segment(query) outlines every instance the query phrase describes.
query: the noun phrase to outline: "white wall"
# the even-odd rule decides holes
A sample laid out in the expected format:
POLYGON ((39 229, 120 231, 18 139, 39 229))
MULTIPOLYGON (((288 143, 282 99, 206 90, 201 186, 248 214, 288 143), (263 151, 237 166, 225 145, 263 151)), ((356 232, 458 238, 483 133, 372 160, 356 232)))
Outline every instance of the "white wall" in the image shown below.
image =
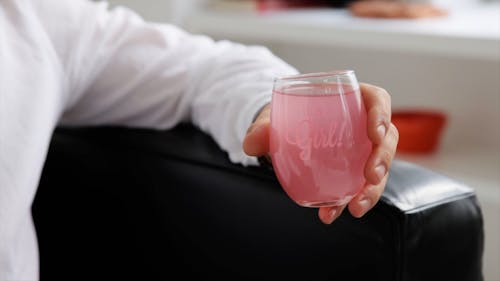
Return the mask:
POLYGON ((392 95, 394 108, 423 107, 443 110, 449 114, 450 122, 445 135, 444 145, 499 146, 500 140, 500 61, 488 61, 473 59, 465 59, 407 53, 401 53, 360 48, 350 49, 338 47, 334 48, 325 48, 309 45, 271 44, 273 50, 284 59, 297 67, 304 72, 334 69, 355 69, 360 80, 380 85, 387 89, 392 95))
POLYGON ((149 21, 162 22, 168 22, 181 25, 184 21, 186 16, 187 16, 195 9, 203 5, 206 0, 131 0, 109 0, 108 2, 114 5, 119 5, 126 6, 136 11, 149 21))

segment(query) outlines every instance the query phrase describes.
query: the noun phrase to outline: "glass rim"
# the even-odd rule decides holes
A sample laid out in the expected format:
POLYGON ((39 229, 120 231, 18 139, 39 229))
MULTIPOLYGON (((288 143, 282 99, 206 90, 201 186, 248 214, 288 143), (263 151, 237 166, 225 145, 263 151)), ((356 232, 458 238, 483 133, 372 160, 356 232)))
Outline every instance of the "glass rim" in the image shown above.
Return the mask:
POLYGON ((347 76, 354 75, 354 70, 332 70, 334 71, 318 72, 314 73, 298 74, 285 76, 277 77, 273 80, 276 82, 277 81, 286 81, 303 80, 313 78, 337 77, 342 76, 347 76))

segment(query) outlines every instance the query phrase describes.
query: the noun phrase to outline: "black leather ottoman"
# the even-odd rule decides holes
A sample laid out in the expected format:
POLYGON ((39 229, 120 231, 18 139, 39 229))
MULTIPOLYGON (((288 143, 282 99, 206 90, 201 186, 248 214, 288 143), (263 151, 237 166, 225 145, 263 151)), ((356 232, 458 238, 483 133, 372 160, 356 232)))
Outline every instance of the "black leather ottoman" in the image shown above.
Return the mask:
POLYGON ((201 279, 264 280, 482 280, 483 224, 480 208, 472 190, 447 178, 408 163, 396 162, 392 167, 390 179, 382 199, 374 209, 361 219, 352 218, 347 211, 332 225, 321 225, 316 210, 298 207, 283 192, 271 171, 258 167, 248 168, 231 164, 210 137, 187 124, 166 132, 117 128, 60 129, 55 132, 38 192, 33 207, 33 213, 39 239, 42 280, 171 280, 175 274, 201 279))

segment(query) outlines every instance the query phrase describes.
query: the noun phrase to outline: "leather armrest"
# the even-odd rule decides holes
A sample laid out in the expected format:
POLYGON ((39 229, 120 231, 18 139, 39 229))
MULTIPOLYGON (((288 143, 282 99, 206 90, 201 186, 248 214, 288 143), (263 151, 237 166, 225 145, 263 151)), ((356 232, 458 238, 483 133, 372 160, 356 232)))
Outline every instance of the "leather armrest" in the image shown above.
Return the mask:
POLYGON ((305 279, 312 280, 349 279, 390 280, 482 280, 481 263, 483 247, 483 224, 480 209, 473 191, 469 188, 430 171, 405 162, 395 162, 390 172, 390 178, 382 199, 373 210, 361 219, 354 219, 347 211, 331 226, 322 225, 317 218, 316 210, 296 206, 283 192, 271 171, 257 167, 244 167, 232 164, 211 138, 189 125, 183 125, 167 132, 118 128, 60 129, 55 133, 33 210, 40 246, 42 279, 51 280, 65 274, 63 268, 71 272, 79 272, 90 278, 99 272, 100 276, 162 279, 177 273, 193 277, 232 279, 305 279))

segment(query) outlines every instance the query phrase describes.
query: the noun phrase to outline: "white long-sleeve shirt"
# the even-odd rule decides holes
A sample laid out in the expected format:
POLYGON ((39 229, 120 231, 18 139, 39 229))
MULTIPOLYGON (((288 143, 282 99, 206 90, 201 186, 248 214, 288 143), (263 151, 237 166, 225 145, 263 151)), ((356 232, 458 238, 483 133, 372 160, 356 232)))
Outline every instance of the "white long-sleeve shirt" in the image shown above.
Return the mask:
POLYGON ((272 80, 275 76, 296 73, 294 69, 261 47, 248 47, 225 41, 215 42, 206 37, 190 35, 170 25, 145 23, 142 19, 127 9, 118 8, 108 12, 106 3, 96 3, 83 0, 0 0, 0 280, 38 280, 38 262, 37 245, 30 209, 53 130, 60 123, 67 125, 95 125, 104 124, 163 129, 170 128, 182 121, 190 121, 213 136, 222 149, 227 151, 232 161, 250 165, 254 160, 244 155, 241 146, 245 132, 258 110, 270 101, 272 80))

